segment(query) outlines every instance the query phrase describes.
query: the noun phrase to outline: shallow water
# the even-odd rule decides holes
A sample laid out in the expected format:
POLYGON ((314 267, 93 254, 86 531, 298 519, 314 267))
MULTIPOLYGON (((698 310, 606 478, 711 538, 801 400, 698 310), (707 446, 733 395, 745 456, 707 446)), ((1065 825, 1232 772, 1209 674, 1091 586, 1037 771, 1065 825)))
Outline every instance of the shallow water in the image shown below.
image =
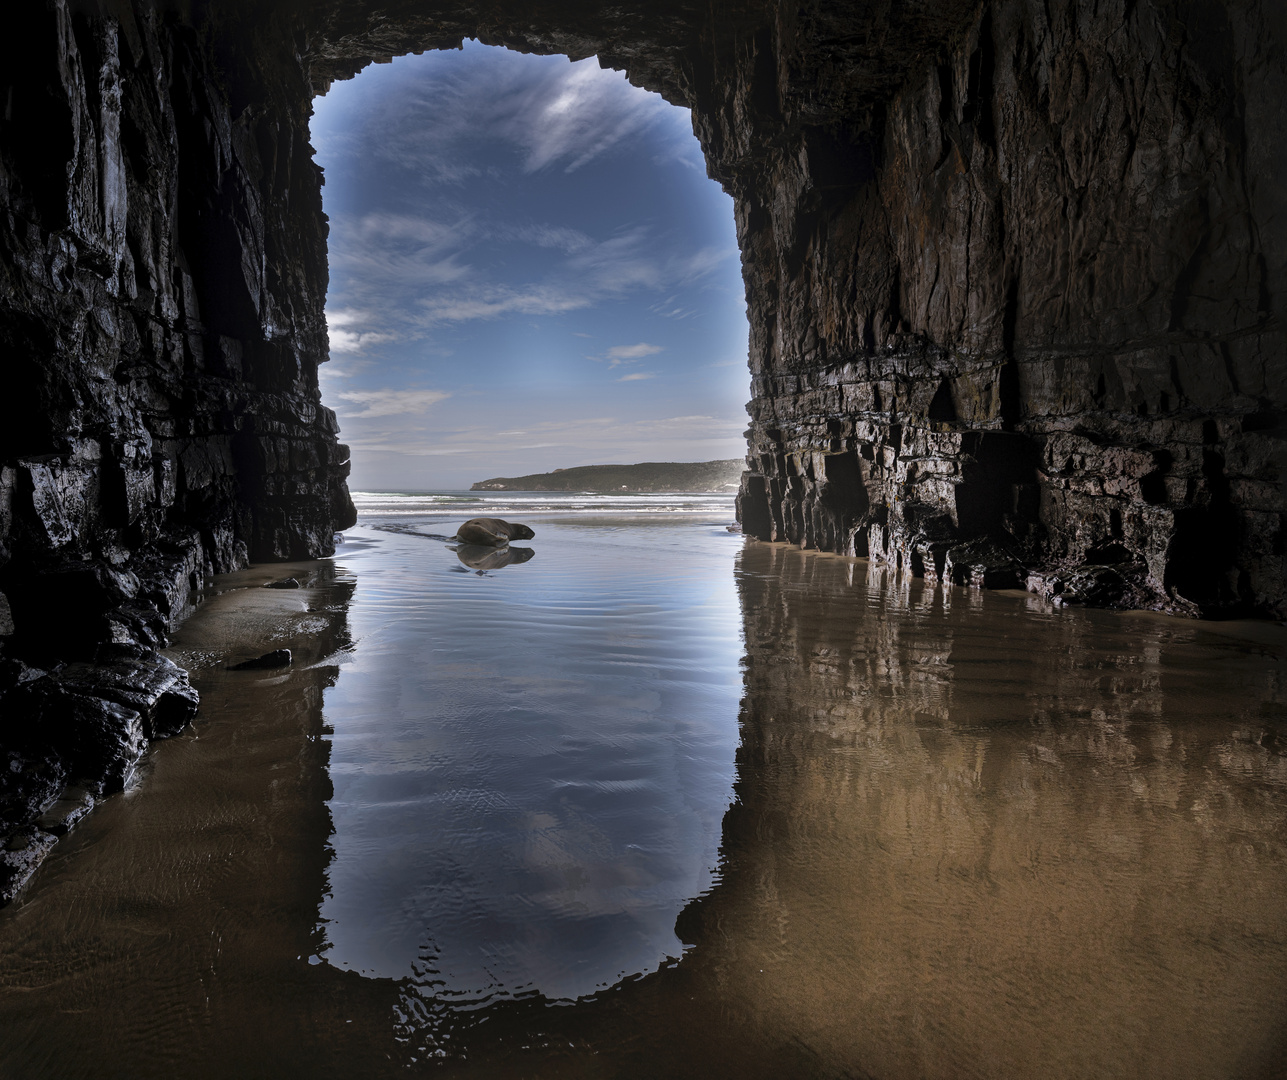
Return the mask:
POLYGON ((573 1001, 681 954, 674 923, 687 901, 710 887, 723 815, 731 796, 740 686, 740 632, 732 565, 741 541, 717 523, 617 523, 564 519, 538 525, 532 560, 479 574, 441 542, 379 526, 350 535, 342 561, 361 583, 349 607, 350 630, 358 641, 324 707, 334 730, 329 774, 334 782, 331 893, 322 905, 328 963, 390 978, 406 978, 463 1008, 517 994, 573 1001))
POLYGON ((1050 609, 1030 597, 895 581, 864 562, 740 541, 718 506, 688 512, 534 516, 531 560, 478 573, 427 533, 446 532, 442 515, 368 512, 333 561, 293 568, 308 584, 299 593, 247 588, 286 572, 277 566, 230 576, 174 643, 204 696, 195 731, 157 746, 136 789, 107 803, 57 848, 21 902, 0 913, 0 1076, 378 1076, 433 1071, 487 1076, 1270 1077, 1287 1075, 1287 632, 1269 624, 1205 625, 1149 615, 1050 609), (297 651, 289 672, 226 672, 222 664, 284 643, 297 651))

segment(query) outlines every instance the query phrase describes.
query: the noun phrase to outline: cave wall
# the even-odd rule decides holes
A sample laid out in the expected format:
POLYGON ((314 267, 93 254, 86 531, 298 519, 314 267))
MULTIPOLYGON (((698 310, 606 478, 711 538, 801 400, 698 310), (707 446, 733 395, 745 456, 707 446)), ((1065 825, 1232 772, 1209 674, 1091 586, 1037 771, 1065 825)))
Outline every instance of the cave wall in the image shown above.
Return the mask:
POLYGON ((40 0, 6 12, 0 44, 0 558, 0 905, 10 900, 59 836, 83 816, 102 792, 126 786, 148 743, 185 727, 198 702, 184 672, 156 651, 193 604, 205 576, 259 559, 310 558, 333 553, 333 530, 352 524, 353 510, 343 481, 349 468, 334 413, 320 403, 316 365, 325 359, 326 228, 307 127, 311 96, 292 29, 267 15, 226 28, 178 6, 40 0), (256 44, 246 55, 227 48, 234 28, 256 44))
POLYGON ((346 458, 334 414, 320 403, 315 370, 328 349, 323 310, 327 276, 320 179, 308 142, 309 93, 288 34, 266 25, 256 59, 279 64, 272 81, 239 72, 212 50, 210 29, 143 4, 76 5, 59 1, 8 13, 0 54, 0 338, 7 389, 0 401, 0 611, 27 648, 90 649, 102 640, 154 645, 187 606, 190 589, 204 573, 231 570, 253 558, 315 557, 333 552, 333 526, 350 523, 346 458))
MULTIPOLYGON (((753 402, 738 517, 748 535, 885 561, 902 572, 1029 589, 1064 600, 1159 608, 1183 614, 1287 613, 1283 521, 1287 442, 1287 365, 1280 311, 1287 282, 1287 11, 1275 0, 802 0, 665 0, 607 6, 590 0, 217 0, 34 0, 8 13, 0 48, 0 618, 0 837, 45 810, 69 778, 122 784, 149 739, 170 731, 196 704, 183 676, 155 654, 206 575, 263 559, 323 557, 353 517, 335 414, 320 402, 316 366, 325 359, 326 223, 307 130, 312 96, 370 63, 471 38, 522 50, 591 57, 691 110, 711 174, 733 195, 747 292, 753 402)), ((0 901, 8 863, 30 865, 44 840, 0 855, 0 901)))
MULTIPOLYGON (((744 528, 755 535, 884 560, 920 574, 1027 587, 1049 595, 1188 613, 1284 611, 1283 529, 1287 363, 1279 311, 1285 284, 1284 9, 1253 3, 997 3, 977 7, 962 33, 919 66, 859 124, 847 128, 807 96, 794 111, 791 69, 778 53, 779 140, 797 151, 720 172, 736 193, 751 316, 752 424, 741 506, 744 528)), ((726 146, 744 122, 728 107, 710 118, 712 146, 726 146)), ((783 9, 772 41, 796 43, 801 29, 783 9)))

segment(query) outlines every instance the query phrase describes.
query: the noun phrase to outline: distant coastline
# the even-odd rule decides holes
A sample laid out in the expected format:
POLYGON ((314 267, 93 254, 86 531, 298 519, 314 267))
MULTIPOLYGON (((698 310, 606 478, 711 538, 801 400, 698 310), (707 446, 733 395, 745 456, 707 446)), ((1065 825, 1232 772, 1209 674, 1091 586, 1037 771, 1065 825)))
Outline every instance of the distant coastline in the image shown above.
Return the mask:
POLYGON ((628 465, 614 464, 576 467, 517 477, 499 477, 471 484, 471 491, 682 492, 736 492, 745 463, 741 458, 702 462, 648 462, 628 465))

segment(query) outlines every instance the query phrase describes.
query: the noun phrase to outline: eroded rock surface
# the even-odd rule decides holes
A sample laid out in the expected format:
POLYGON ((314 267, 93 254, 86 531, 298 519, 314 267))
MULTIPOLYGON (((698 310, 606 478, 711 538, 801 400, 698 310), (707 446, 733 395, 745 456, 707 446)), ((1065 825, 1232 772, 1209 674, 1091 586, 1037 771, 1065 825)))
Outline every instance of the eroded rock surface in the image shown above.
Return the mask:
MULTIPOLYGON (((0 50, 0 348, 6 380, 0 407, 0 746, 34 770, 122 782, 146 742, 176 725, 120 689, 120 664, 144 663, 190 606, 203 575, 260 559, 319 557, 353 518, 335 415, 320 401, 316 366, 325 359, 326 224, 307 129, 312 95, 370 63, 475 37, 495 45, 599 59, 691 110, 711 173, 734 196, 750 318, 751 430, 738 512, 747 534, 892 562, 904 570, 977 584, 1026 586, 1050 596, 1187 613, 1287 613, 1283 532, 1287 381, 1281 308, 1287 274, 1286 13, 1272 0, 906 0, 900 4, 688 2, 449 5, 435 0, 270 0, 172 5, 133 0, 35 0, 8 13, 0 50)), ((8 830, 48 810, 34 780, 0 808, 8 830)))
MULTIPOLYGON (((750 168, 734 163, 751 314, 754 393, 750 464, 741 495, 743 526, 756 535, 859 554, 969 582, 981 562, 951 558, 963 538, 1046 593, 1182 612, 1284 611, 1283 531, 1287 354, 1278 310, 1284 287, 1284 153, 1272 133, 1286 101, 1281 10, 1255 4, 993 4, 981 6, 962 33, 916 70, 862 125, 813 133, 804 108, 782 122, 803 150, 750 168), (1072 588, 1097 566, 1112 588, 1072 588)), ((714 118, 727 142, 739 126, 728 110, 714 118)))

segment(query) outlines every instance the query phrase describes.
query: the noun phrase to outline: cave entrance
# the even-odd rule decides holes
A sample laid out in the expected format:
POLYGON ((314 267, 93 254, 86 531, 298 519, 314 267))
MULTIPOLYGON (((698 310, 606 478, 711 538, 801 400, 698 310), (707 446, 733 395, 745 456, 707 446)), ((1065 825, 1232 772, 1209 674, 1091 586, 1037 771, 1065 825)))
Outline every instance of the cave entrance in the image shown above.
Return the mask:
POLYGON ((744 456, 747 325, 731 199, 710 179, 687 112, 589 60, 520 54, 470 41, 461 50, 408 56, 368 68, 315 100, 311 132, 318 163, 325 169, 324 208, 330 220, 328 318, 332 360, 320 370, 324 399, 337 413, 353 453, 353 490, 458 490, 493 476, 516 476, 584 464, 725 459, 744 456))

